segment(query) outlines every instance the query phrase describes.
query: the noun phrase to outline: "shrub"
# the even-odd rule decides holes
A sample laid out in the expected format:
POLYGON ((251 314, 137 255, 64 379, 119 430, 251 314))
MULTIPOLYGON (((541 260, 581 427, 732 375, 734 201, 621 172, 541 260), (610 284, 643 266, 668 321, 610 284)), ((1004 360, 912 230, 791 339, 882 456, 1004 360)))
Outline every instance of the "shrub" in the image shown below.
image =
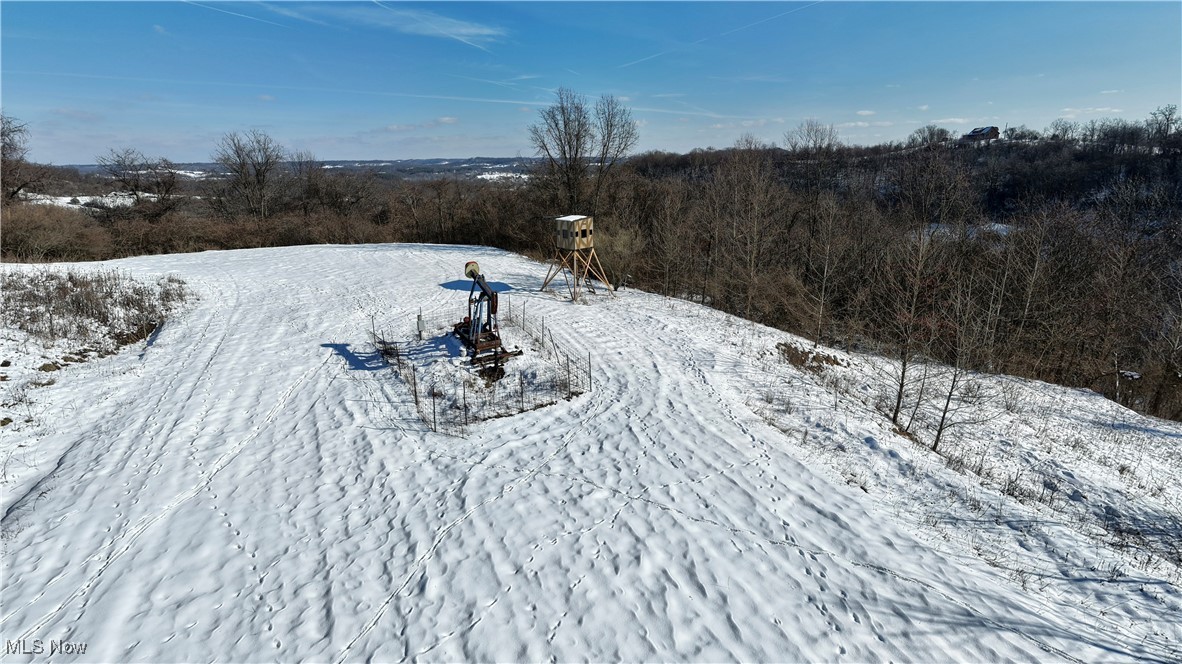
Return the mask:
POLYGON ((61 260, 70 261, 98 260, 110 257, 113 247, 110 233, 85 213, 69 208, 47 205, 13 203, 5 205, 2 210, 3 224, 3 234, 0 238, 0 246, 5 262, 37 262, 61 260))

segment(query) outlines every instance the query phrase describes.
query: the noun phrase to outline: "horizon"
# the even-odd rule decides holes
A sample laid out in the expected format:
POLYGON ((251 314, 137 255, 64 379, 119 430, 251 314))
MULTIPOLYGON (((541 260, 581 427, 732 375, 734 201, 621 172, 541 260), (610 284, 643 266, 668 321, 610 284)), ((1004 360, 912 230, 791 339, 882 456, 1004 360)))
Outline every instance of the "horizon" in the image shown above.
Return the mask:
POLYGON ((835 125, 844 144, 871 145, 903 140, 917 128, 933 123, 960 135, 977 126, 1022 126, 1041 131, 1057 118, 1144 120, 1152 110, 1182 99, 1182 3, 866 2, 647 2, 569 3, 214 2, 3 2, 0 8, 2 111, 29 127, 29 158, 43 163, 90 165, 111 149, 132 148, 180 163, 208 163, 218 140, 228 132, 262 129, 289 150, 309 150, 321 161, 500 158, 533 157, 527 129, 563 86, 588 98, 612 94, 630 109, 641 134, 635 152, 730 148, 744 133, 781 146, 784 134, 808 118, 835 125))

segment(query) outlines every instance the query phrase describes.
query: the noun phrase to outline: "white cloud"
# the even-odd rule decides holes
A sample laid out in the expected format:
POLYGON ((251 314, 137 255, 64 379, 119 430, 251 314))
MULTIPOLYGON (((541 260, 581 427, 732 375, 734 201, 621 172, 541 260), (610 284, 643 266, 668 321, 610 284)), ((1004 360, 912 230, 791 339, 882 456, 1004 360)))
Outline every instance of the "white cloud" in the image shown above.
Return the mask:
POLYGON ((1099 93, 1102 94, 1107 95, 1114 94, 1118 94, 1124 91, 1122 90, 1117 89, 1113 89, 1111 90, 1104 90, 1099 93))
POLYGON ((930 109, 930 105, 926 104, 924 104, 917 107, 917 109, 921 111, 927 111, 930 109))
POLYGON ((968 120, 970 119, 953 117, 954 118, 946 118, 935 120, 934 123, 941 124, 968 124, 972 121, 968 120))
POLYGON ((459 123, 459 119, 455 117, 445 116, 428 121, 416 124, 393 124, 387 125, 383 130, 394 133, 415 131, 436 128, 443 125, 454 125, 459 123))
POLYGON ((895 125, 895 123, 891 121, 877 121, 873 122, 861 121, 853 121, 836 125, 837 127, 846 128, 857 128, 880 127, 890 127, 895 125))
POLYGON ((72 121, 79 121, 89 123, 93 123, 100 122, 104 120, 103 116, 87 110, 72 108, 56 108, 48 111, 53 115, 68 119, 72 121))
POLYGON ((258 100, 265 102, 270 102, 276 99, 271 95, 261 94, 257 96, 258 100))
MULTIPOLYGON (((720 123, 711 125, 711 128, 718 129, 725 129, 744 128, 748 129, 765 127, 769 125, 781 125, 786 122, 784 118, 776 117, 778 118, 749 118, 740 120, 736 122, 720 123)), ((678 121, 685 121, 684 117, 678 121)))
POLYGON ((157 34, 165 36, 171 36, 167 29, 160 25, 154 23, 153 29, 157 34))
POLYGON ((1080 115, 1113 114, 1119 114, 1124 112, 1123 109, 1108 107, 1088 107, 1086 108, 1063 108, 1061 111, 1065 119, 1072 119, 1080 115))
POLYGON ((860 116, 871 116, 876 114, 876 112, 871 110, 860 110, 855 113, 860 116))

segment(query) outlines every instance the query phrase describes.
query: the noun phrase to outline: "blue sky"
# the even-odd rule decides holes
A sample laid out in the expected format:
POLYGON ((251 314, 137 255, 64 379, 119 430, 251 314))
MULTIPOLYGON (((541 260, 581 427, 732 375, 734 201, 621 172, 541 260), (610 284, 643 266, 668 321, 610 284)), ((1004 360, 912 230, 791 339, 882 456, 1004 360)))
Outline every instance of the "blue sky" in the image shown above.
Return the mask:
POLYGON ((112 148, 131 147, 176 161, 206 161, 224 133, 259 128, 292 150, 309 150, 322 160, 532 155, 527 129, 561 86, 589 96, 614 95, 632 109, 641 137, 639 149, 679 151, 732 145, 744 132, 782 145, 784 133, 808 117, 835 124, 846 142, 867 145, 901 138, 930 122, 960 132, 982 125, 1045 127, 1057 117, 1142 119, 1160 105, 1182 103, 1182 2, 1119 3, 917 2, 432 2, 0 2, 0 104, 6 114, 29 124, 31 159, 56 164, 88 164, 112 148))

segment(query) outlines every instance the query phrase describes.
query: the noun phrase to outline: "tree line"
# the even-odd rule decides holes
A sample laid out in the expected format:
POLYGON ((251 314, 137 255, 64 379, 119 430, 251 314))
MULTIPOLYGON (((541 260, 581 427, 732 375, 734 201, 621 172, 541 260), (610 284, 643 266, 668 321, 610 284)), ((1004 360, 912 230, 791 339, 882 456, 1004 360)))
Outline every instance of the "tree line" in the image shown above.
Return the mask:
POLYGON ((79 260, 148 253, 315 243, 425 242, 491 245, 541 258, 549 255, 552 217, 576 212, 596 216, 598 252, 613 282, 688 299, 832 345, 873 350, 895 358, 897 390, 880 407, 903 429, 907 394, 925 388, 923 364, 936 359, 954 370, 947 399, 964 386, 955 379, 975 371, 1007 373, 1093 389, 1139 411, 1182 420, 1182 136, 1175 106, 1162 107, 1141 123, 1123 120, 1057 121, 1043 131, 1009 127, 1000 142, 960 146, 946 128, 922 126, 905 141, 871 146, 842 146, 834 127, 809 119, 787 133, 779 146, 745 135, 729 148, 631 155, 638 133, 628 109, 611 96, 594 101, 562 89, 528 132, 540 164, 524 184, 461 180, 410 181, 322 169, 311 153, 289 151, 261 131, 227 133, 211 153, 225 175, 200 181, 179 178, 168 159, 145 157, 133 148, 117 148, 97 158, 105 178, 133 199, 127 206, 74 210, 19 204, 20 193, 71 186, 84 178, 23 160, 24 125, 5 117, 3 252, 6 260, 79 260))

